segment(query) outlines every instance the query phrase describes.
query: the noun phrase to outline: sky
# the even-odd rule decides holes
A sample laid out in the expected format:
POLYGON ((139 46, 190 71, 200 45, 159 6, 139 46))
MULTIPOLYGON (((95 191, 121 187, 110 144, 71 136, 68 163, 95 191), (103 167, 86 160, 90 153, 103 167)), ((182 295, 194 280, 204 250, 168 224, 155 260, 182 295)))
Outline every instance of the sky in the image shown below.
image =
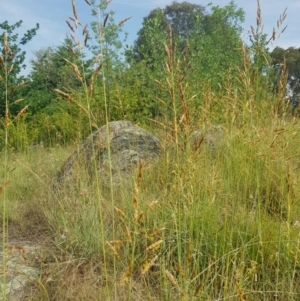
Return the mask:
MULTIPOLYGON (((7 21, 11 24, 23 19, 22 27, 18 31, 21 37, 23 32, 34 27, 37 22, 41 26, 36 36, 23 49, 27 52, 26 59, 27 68, 23 73, 25 76, 30 70, 30 59, 34 59, 34 52, 50 46, 53 47, 57 46, 63 41, 69 30, 65 21, 73 15, 71 1, 72 0, 0 0, 0 23, 7 21)), ((271 47, 279 46, 285 48, 292 46, 296 47, 300 47, 300 20, 299 16, 300 8, 300 0, 260 0, 262 20, 264 27, 264 32, 271 36, 273 27, 277 28, 277 21, 287 7, 287 16, 283 24, 282 29, 287 25, 287 28, 277 41, 271 47)), ((112 0, 108 7, 110 10, 115 11, 114 19, 118 22, 128 17, 132 17, 123 25, 123 30, 128 33, 127 45, 132 45, 142 24, 143 18, 147 16, 152 9, 159 7, 163 8, 167 5, 171 4, 174 0, 112 0)), ((254 28, 256 24, 257 0, 235 0, 236 7, 244 9, 246 19, 243 25, 244 31, 242 38, 246 41, 251 24, 254 28)), ((97 20, 91 14, 91 9, 84 0, 75 0, 77 11, 79 21, 84 25, 97 20)), ((225 7, 231 0, 188 0, 188 2, 206 6, 211 2, 215 6, 225 7)))

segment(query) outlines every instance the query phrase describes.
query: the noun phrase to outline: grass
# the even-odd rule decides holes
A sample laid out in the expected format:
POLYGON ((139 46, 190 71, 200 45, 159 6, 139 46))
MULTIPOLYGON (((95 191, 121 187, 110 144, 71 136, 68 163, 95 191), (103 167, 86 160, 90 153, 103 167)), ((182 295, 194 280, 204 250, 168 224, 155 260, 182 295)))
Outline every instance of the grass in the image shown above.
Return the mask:
POLYGON ((174 156, 177 151, 173 142, 165 143, 163 154, 155 167, 139 171, 131 185, 114 189, 114 207, 109 189, 101 189, 101 201, 105 241, 101 239, 99 224, 99 204, 95 184, 86 182, 84 175, 77 187, 63 188, 58 192, 51 189, 52 181, 61 163, 71 151, 63 148, 52 149, 38 148, 27 153, 12 156, 8 166, 14 170, 12 174, 14 179, 6 191, 10 206, 7 210, 9 222, 19 231, 19 235, 34 236, 51 244, 51 261, 43 263, 43 272, 35 291, 33 300, 76 300, 99 299, 100 295, 105 300, 117 298, 124 300, 173 300, 177 298, 184 300, 275 300, 297 300, 299 296, 299 230, 297 226, 299 219, 299 157, 297 149, 299 138, 299 123, 295 120, 284 121, 270 118, 270 124, 257 124, 257 128, 249 130, 245 124, 244 128, 226 127, 224 137, 215 154, 211 155, 211 149, 203 145, 196 151, 183 151, 174 156), (103 244, 106 250, 106 274, 104 271, 103 244), (111 220, 115 217, 115 231, 113 234, 111 220))
MULTIPOLYGON (((173 115, 169 124, 156 120, 151 131, 163 142, 163 151, 158 163, 148 169, 140 165, 132 179, 112 188, 102 187, 97 181, 91 182, 83 170, 77 182, 57 188, 54 183, 61 164, 72 152, 71 148, 46 148, 38 146, 21 153, 10 152, 6 160, 11 182, 5 189, 5 201, 1 204, 3 224, 7 219, 9 231, 18 237, 25 237, 47 245, 47 251, 40 259, 41 276, 28 290, 28 300, 298 300, 300 292, 299 281, 299 246, 300 200, 299 175, 300 158, 298 150, 300 136, 298 119, 286 114, 279 98, 274 106, 263 88, 252 77, 251 65, 243 48, 244 70, 239 70, 240 87, 233 89, 230 77, 223 95, 216 95, 207 90, 200 92, 205 95, 200 115, 188 106, 191 99, 187 99, 182 75, 172 52, 172 38, 166 46, 167 85, 158 83, 170 92, 173 115), (204 140, 198 141, 195 149, 190 138, 192 131, 206 127, 208 133, 216 120, 222 120, 223 135, 217 137, 217 143, 214 149, 204 140), (263 102, 257 102, 257 94, 267 98, 263 102), (245 100, 239 96, 246 92, 245 100)), ((89 97, 100 69, 101 63, 93 75, 89 86, 85 81, 78 66, 74 70, 86 88, 87 104, 77 104, 89 117, 91 129, 95 121, 89 106, 89 97)), ((57 90, 72 102, 77 102, 70 94, 57 90)), ((76 10, 73 2, 74 18, 77 21, 76 10)))

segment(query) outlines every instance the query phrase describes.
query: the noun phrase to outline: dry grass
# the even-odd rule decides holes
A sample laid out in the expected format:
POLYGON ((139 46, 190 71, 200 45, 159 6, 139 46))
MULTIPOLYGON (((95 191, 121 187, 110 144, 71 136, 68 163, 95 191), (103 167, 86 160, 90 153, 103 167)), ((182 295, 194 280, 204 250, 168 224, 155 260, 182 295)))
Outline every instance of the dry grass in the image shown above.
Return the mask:
MULTIPOLYGON (((83 171, 79 176, 79 182, 54 190, 53 179, 70 150, 61 148, 51 149, 38 148, 29 150, 26 154, 11 154, 8 167, 11 181, 7 188, 8 208, 8 219, 18 235, 26 234, 49 244, 49 254, 40 263, 41 275, 30 289, 30 300, 277 300, 298 300, 300 295, 299 276, 299 244, 300 200, 299 175, 300 158, 298 151, 300 132, 298 120, 288 116, 282 100, 287 76, 282 74, 279 95, 275 105, 270 101, 273 96, 265 92, 265 87, 258 85, 259 79, 251 63, 247 49, 242 47, 243 68, 237 71, 238 89, 233 88, 230 75, 222 96, 213 94, 208 87, 201 93, 205 95, 199 119, 195 122, 197 114, 187 105, 197 96, 185 90, 184 58, 176 61, 171 32, 169 28, 169 43, 165 46, 166 58, 166 83, 158 82, 159 86, 169 92, 172 111, 169 125, 157 121, 156 133, 164 142, 163 153, 158 164, 145 170, 141 164, 131 183, 108 188, 89 182, 83 171), (218 145, 213 150, 203 138, 194 148, 189 139, 193 130, 213 125, 215 120, 223 120, 224 135, 217 137, 218 145), (264 102, 256 96, 265 97, 264 102)), ((84 85, 88 103, 78 105, 89 116, 90 130, 97 125, 89 106, 89 98, 93 93, 94 83, 103 64, 99 61, 89 82, 85 81, 84 70, 73 66, 75 72, 84 85)), ((84 42, 73 37, 79 48, 88 41, 88 30, 79 23, 74 0, 72 2, 73 16, 67 24, 72 32, 81 27, 84 42)), ((59 94, 71 101, 77 102, 70 94, 57 90, 59 94)), ((257 27, 261 26, 261 12, 258 6, 257 27)), ((107 18, 99 26, 99 37, 106 23, 107 18)), ((254 39, 257 33, 253 28, 252 33, 254 39)))
MULTIPOLYGON (((101 296, 103 300, 171 300, 175 298, 190 300, 204 298, 210 300, 235 296, 239 298, 260 300, 261 296, 271 301, 277 289, 278 300, 286 300, 288 293, 291 297, 298 292, 297 262, 299 238, 296 226, 299 221, 300 208, 298 202, 300 192, 298 188, 299 177, 297 169, 300 162, 297 153, 299 123, 282 122, 278 119, 266 128, 262 125, 250 132, 244 128, 225 128, 224 142, 212 157, 209 150, 202 145, 196 152, 180 151, 177 158, 175 144, 171 140, 166 144, 164 153, 155 169, 139 170, 136 175, 135 185, 114 190, 114 207, 110 201, 110 192, 103 189, 101 203, 104 216, 105 240, 100 240, 98 200, 95 196, 97 187, 82 180, 80 189, 67 189, 59 192, 49 191, 51 180, 50 174, 54 175, 62 160, 54 159, 66 157, 66 151, 62 149, 52 150, 38 150, 34 156, 27 154, 19 164, 27 167, 20 172, 20 177, 45 173, 43 180, 37 183, 26 183, 39 188, 31 192, 30 204, 35 210, 39 227, 39 239, 53 242, 51 260, 44 265, 41 278, 34 293, 36 300, 86 300, 101 296), (107 275, 104 271, 102 243, 105 247, 107 275), (113 236, 111 221, 115 217, 115 232, 113 236), (285 147, 288 140, 289 148, 285 147)), ((30 218, 28 223, 23 223, 30 210, 16 210, 24 207, 22 195, 28 195, 31 188, 17 196, 13 212, 19 212, 18 217, 12 216, 12 220, 18 221, 24 232, 31 231, 30 218)), ((23 184, 12 181, 11 193, 23 184)))

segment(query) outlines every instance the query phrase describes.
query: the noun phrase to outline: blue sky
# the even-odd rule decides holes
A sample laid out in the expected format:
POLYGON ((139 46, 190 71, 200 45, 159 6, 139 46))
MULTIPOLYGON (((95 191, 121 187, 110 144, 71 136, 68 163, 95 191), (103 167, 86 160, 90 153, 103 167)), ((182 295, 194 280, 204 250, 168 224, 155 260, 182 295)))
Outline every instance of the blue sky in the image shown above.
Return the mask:
MULTIPOLYGON (((59 45, 69 31, 65 21, 72 13, 71 0, 0 0, 0 22, 7 20, 11 24, 20 20, 24 20, 20 33, 25 30, 33 28, 37 22, 41 25, 36 37, 26 46, 28 67, 25 74, 30 70, 29 60, 33 58, 33 52, 46 47, 59 45)), ((300 47, 300 21, 299 17, 300 7, 300 0, 261 0, 260 2, 265 33, 272 34, 272 28, 276 27, 276 23, 279 17, 287 6, 287 17, 283 25, 288 25, 287 29, 273 47, 278 46, 285 48, 291 46, 300 47)), ((164 7, 172 2, 172 0, 112 0, 109 5, 109 9, 115 11, 115 19, 117 22, 127 17, 132 18, 124 24, 124 30, 129 33, 128 44, 132 44, 136 37, 136 33, 140 29, 144 17, 148 15, 151 10, 157 7, 164 7)), ((246 19, 243 25, 244 29, 243 39, 247 39, 250 25, 255 27, 256 21, 257 0, 234 0, 237 6, 244 9, 246 15, 246 19)), ((91 14, 91 10, 84 0, 75 0, 79 20, 84 24, 94 20, 91 14)), ((203 1, 190 0, 189 2, 206 6, 210 1, 215 5, 224 6, 228 4, 230 0, 201 0, 203 1)))

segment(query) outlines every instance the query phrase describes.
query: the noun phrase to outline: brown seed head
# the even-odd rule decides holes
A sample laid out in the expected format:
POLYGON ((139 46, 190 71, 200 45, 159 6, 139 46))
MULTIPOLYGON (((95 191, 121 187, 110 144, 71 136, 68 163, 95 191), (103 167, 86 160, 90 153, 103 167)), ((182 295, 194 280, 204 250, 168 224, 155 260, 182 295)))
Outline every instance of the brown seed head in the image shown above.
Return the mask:
POLYGON ((124 24, 124 23, 130 19, 132 18, 130 17, 128 17, 126 18, 121 21, 120 21, 118 25, 120 26, 124 24))
POLYGON ((6 32, 4 32, 4 50, 5 56, 8 56, 9 54, 9 47, 8 43, 7 36, 6 32))
POLYGON ((73 15, 74 15, 76 21, 78 18, 78 17, 75 4, 74 0, 72 0, 73 15))

